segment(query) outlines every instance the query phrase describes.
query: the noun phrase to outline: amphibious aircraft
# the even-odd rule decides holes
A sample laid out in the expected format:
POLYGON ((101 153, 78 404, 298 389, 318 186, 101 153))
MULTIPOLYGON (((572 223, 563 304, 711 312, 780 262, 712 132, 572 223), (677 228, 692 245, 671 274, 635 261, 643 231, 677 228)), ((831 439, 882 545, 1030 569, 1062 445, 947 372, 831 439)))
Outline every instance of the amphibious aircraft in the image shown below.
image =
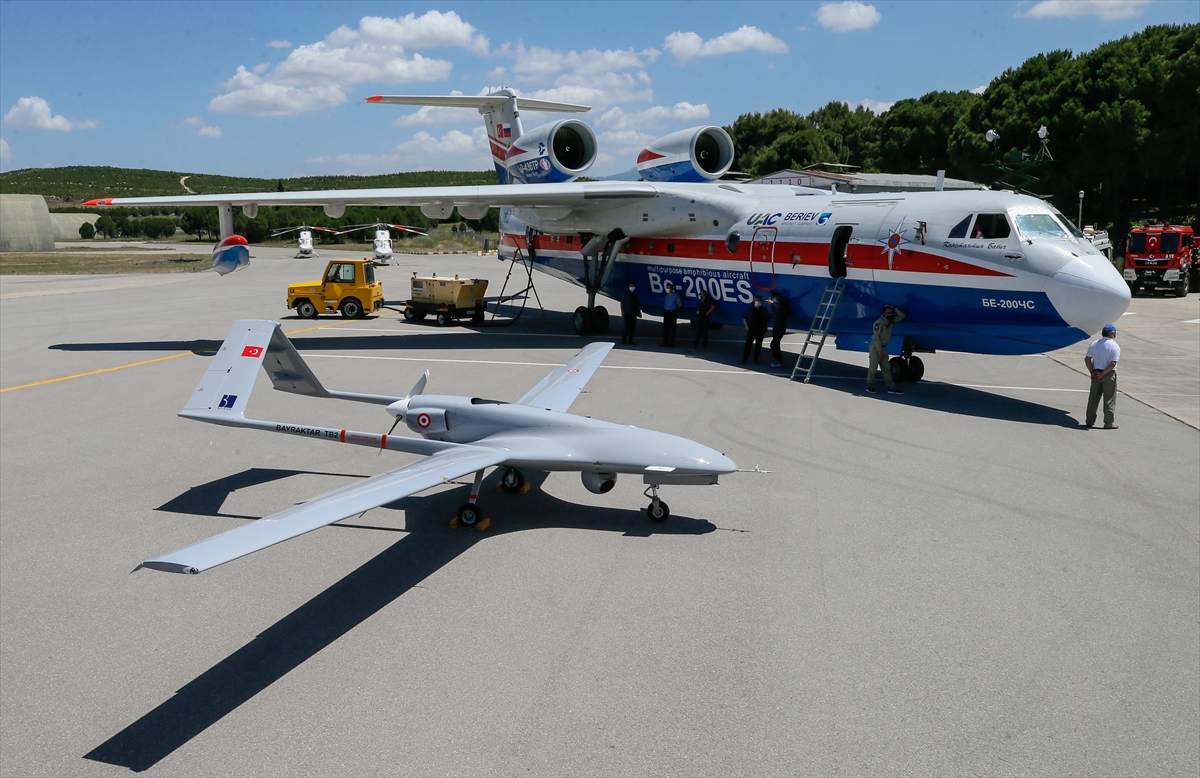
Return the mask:
POLYGON ((449 218, 456 207, 465 218, 480 218, 489 207, 501 207, 501 259, 524 253, 539 269, 584 287, 588 303, 575 311, 575 329, 581 333, 605 329, 608 316, 596 295, 618 297, 630 281, 636 285, 646 312, 662 312, 664 282, 671 279, 690 304, 702 288, 720 305, 713 321, 738 324, 755 294, 776 291, 789 300, 797 325, 806 326, 831 283, 839 283, 844 295, 830 328, 839 349, 866 350, 873 322, 885 303, 900 307, 908 317, 896 327, 889 349, 917 379, 924 368, 912 353, 950 350, 989 354, 1030 354, 1057 349, 1082 340, 1125 312, 1131 295, 1119 274, 1058 209, 1036 198, 1004 191, 906 192, 858 195, 779 185, 751 185, 721 180, 733 163, 733 143, 722 127, 704 126, 674 132, 647 145, 637 159, 642 182, 575 182, 597 158, 597 137, 585 123, 568 117, 524 132, 519 111, 577 113, 589 106, 521 98, 508 89, 484 96, 372 96, 368 103, 476 107, 483 116, 500 184, 493 186, 257 193, 97 200, 90 205, 217 205, 223 236, 232 234, 232 207, 239 206, 252 218, 260 205, 320 204, 332 218, 340 215, 348 204, 419 205, 428 218, 449 218))
POLYGON ((486 468, 504 467, 501 488, 519 492, 526 482, 521 470, 580 472, 585 488, 600 495, 612 490, 619 473, 642 477, 650 502, 646 510, 651 521, 662 522, 669 518, 669 508, 657 493, 662 485, 711 485, 738 468, 732 460, 707 446, 674 435, 601 421, 567 412, 613 346, 608 343, 590 343, 564 366, 554 369, 515 403, 487 399, 423 394, 429 375, 427 370, 405 398, 329 390, 318 380, 275 321, 239 320, 233 326, 180 416, 209 423, 277 432, 301 437, 425 455, 425 459, 379 475, 143 563, 139 567, 194 574, 327 525, 474 472, 469 501, 461 507, 451 525, 485 530, 489 523, 476 504, 486 468), (277 390, 308 396, 381 404, 395 420, 388 434, 247 419, 245 413, 260 364, 277 390), (402 420, 420 439, 391 434, 402 420))
POLYGON ((367 224, 350 226, 336 233, 340 235, 362 230, 375 229, 375 236, 373 242, 373 255, 376 262, 386 265, 393 255, 392 237, 390 230, 394 229, 422 236, 427 234, 414 228, 403 225, 380 223, 367 224))

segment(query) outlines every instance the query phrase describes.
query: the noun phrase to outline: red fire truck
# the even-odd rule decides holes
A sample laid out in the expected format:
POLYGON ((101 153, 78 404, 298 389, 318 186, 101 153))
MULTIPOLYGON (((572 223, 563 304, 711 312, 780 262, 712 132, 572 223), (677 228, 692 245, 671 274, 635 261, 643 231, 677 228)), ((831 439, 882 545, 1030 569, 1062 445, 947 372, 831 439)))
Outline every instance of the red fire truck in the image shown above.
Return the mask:
POLYGON ((1151 292, 1159 289, 1173 291, 1176 297, 1185 297, 1194 285, 1200 287, 1200 247, 1195 243, 1193 227, 1188 226, 1148 223, 1131 230, 1127 244, 1123 275, 1134 295, 1140 290, 1151 292))

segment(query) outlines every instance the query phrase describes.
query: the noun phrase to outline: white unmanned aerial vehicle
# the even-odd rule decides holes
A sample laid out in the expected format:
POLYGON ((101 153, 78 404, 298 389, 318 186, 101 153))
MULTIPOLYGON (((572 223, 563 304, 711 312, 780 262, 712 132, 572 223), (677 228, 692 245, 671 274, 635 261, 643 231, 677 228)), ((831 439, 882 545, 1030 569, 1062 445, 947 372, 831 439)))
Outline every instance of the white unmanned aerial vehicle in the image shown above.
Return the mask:
POLYGON ((320 227, 300 226, 300 227, 278 230, 272 233, 270 237, 278 237, 292 232, 299 231, 297 251, 296 259, 320 256, 315 251, 312 231, 318 231, 338 234, 336 230, 320 227))
POLYGON ((387 264, 393 254, 392 236, 390 230, 394 229, 422 236, 428 234, 404 225, 381 223, 361 225, 352 226, 336 233, 340 235, 359 230, 375 228, 375 236, 373 242, 373 251, 375 261, 380 264, 387 264))
POLYGON ((705 445, 672 435, 566 413, 613 346, 608 343, 590 343, 566 365, 554 370, 515 403, 464 397, 422 395, 429 373, 421 377, 405 398, 326 390, 274 321, 240 320, 236 322, 180 416, 210 423, 264 430, 325 440, 428 455, 425 459, 379 475, 143 563, 139 566, 163 571, 194 574, 349 517, 474 472, 469 502, 461 507, 452 525, 484 529, 487 525, 476 504, 485 469, 495 466, 505 467, 501 488, 516 491, 525 484, 519 468, 546 471, 580 471, 587 490, 602 494, 611 490, 619 473, 641 475, 651 501, 646 511, 652 521, 666 521, 670 509, 657 495, 660 485, 709 485, 738 468, 732 460, 705 445), (277 390, 317 397, 329 397, 385 405, 397 424, 403 420, 420 438, 246 419, 244 414, 260 364, 277 390))

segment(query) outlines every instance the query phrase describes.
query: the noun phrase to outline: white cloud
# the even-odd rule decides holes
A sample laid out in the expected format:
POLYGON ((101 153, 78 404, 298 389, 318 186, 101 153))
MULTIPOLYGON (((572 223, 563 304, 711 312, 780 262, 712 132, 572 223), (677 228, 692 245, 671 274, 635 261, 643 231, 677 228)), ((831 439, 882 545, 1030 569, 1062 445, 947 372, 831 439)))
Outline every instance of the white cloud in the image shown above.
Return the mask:
POLYGON ((265 62, 257 65, 253 67, 253 73, 261 75, 271 68, 271 63, 265 62))
POLYGON ((11 162, 12 158, 11 150, 9 144, 2 138, 0 138, 0 163, 7 163, 11 162))
MULTIPOLYGON (((479 116, 478 110, 473 108, 453 108, 434 106, 423 106, 414 113, 401 116, 392 122, 395 127, 445 126, 475 119, 479 116)), ((460 96, 464 93, 457 90, 452 90, 449 95, 460 96)))
POLYGON ((672 107, 656 106, 641 111, 627 112, 619 107, 613 107, 600 116, 594 124, 610 133, 656 128, 662 121, 681 122, 692 122, 701 121, 710 117, 710 112, 706 104, 695 105, 685 102, 681 102, 672 107))
POLYGON ((76 121, 70 120, 61 115, 53 115, 47 101, 40 97, 33 96, 29 97, 21 97, 5 116, 4 121, 11 126, 23 129, 35 129, 65 131, 73 129, 91 129, 99 126, 97 120, 76 121))
POLYGON ((970 92, 978 95, 982 95, 986 90, 989 84, 984 84, 970 90, 970 92))
POLYGON ((739 29, 705 41, 695 32, 673 32, 664 39, 664 48, 673 54, 679 62, 685 62, 697 56, 717 56, 749 50, 755 50, 767 53, 788 53, 788 48, 782 40, 753 26, 744 25, 739 29))
POLYGON ((857 0, 846 0, 845 2, 827 3, 820 6, 815 15, 819 24, 836 32, 846 32, 869 28, 881 21, 881 14, 874 6, 862 3, 857 0))
POLYGON ((481 124, 469 133, 452 130, 439 137, 421 130, 411 139, 395 146, 390 153, 377 155, 348 153, 335 156, 324 156, 306 160, 307 164, 320 166, 334 173, 347 174, 373 174, 406 170, 484 170, 492 167, 488 141, 484 128, 481 124))
POLYGON ((195 116, 197 117, 190 117, 186 118, 180 122, 181 125, 188 126, 200 126, 204 123, 201 117, 195 116))
POLYGON ((605 74, 609 72, 642 68, 656 60, 659 52, 652 48, 638 52, 632 49, 624 50, 604 50, 592 49, 581 52, 573 50, 566 52, 535 46, 526 48, 522 42, 514 49, 507 45, 498 52, 513 58, 514 62, 511 72, 517 76, 544 81, 563 71, 571 71, 581 76, 605 74))
POLYGON ((281 49, 292 48, 293 45, 291 41, 283 40, 273 40, 266 44, 268 47, 281 49))
POLYGON ((346 101, 345 93, 337 86, 292 87, 272 82, 246 70, 244 66, 239 66, 237 73, 224 86, 232 91, 216 96, 207 107, 216 112, 239 113, 267 116, 286 116, 328 108, 346 101))
POLYGON ((868 98, 856 103, 848 101, 842 101, 850 108, 863 107, 877 115, 881 114, 889 110, 895 103, 895 101, 879 101, 868 98))
POLYGON ((1026 11, 1018 10, 1014 16, 1039 19, 1052 18, 1076 18, 1082 16, 1096 16, 1105 21, 1125 19, 1139 14, 1144 6, 1148 5, 1148 0, 1041 0, 1026 11))
POLYGON ((219 138, 223 136, 219 126, 203 126, 198 132, 199 137, 219 138))
MULTIPOLYGON (((453 68, 453 62, 410 53, 406 49, 442 47, 460 47, 477 54, 487 54, 489 46, 488 39, 454 12, 430 11, 419 17, 412 13, 398 18, 362 17, 356 30, 343 25, 330 33, 324 40, 294 48, 286 59, 273 67, 260 65, 250 70, 243 66, 223 85, 228 91, 211 100, 209 108, 216 111, 282 116, 323 109, 346 101, 346 88, 359 83, 393 84, 436 81, 448 78, 453 68)), ((267 45, 283 48, 287 41, 274 41, 267 45)))

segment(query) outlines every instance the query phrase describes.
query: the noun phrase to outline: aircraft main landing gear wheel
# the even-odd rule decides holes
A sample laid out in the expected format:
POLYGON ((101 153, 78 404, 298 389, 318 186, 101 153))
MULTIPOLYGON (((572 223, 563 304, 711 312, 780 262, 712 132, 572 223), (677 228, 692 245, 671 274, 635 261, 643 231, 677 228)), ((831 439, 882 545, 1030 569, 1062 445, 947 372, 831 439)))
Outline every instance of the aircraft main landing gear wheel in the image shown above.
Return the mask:
POLYGON ((609 332, 610 322, 610 315, 606 308, 602 306, 596 306, 593 310, 593 329, 596 334, 604 335, 609 332))
POLYGON ((892 357, 889 361, 893 380, 897 383, 905 383, 908 379, 908 371, 904 360, 900 357, 892 357))
POLYGON ((584 306, 580 306, 574 312, 572 322, 575 334, 582 336, 586 336, 592 334, 593 328, 593 317, 591 312, 584 306))
POLYGON ((908 359, 906 380, 914 384, 919 382, 923 376, 925 367, 922 360, 919 357, 913 356, 908 359))
POLYGON ((514 469, 507 469, 504 473, 501 479, 500 486, 503 492, 520 492, 525 485, 526 480, 522 473, 518 470, 514 469))
POLYGON ((458 517, 457 515, 458 526, 463 527, 472 528, 476 526, 480 521, 484 520, 484 515, 477 504, 468 503, 458 510, 458 517))

